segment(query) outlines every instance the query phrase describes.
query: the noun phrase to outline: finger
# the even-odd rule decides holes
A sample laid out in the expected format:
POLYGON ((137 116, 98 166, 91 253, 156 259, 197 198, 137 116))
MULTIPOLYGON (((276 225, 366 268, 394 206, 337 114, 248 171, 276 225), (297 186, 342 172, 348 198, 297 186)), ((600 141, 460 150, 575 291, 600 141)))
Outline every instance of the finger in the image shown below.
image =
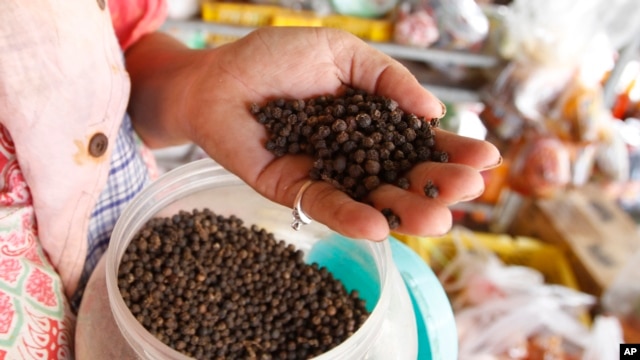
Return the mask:
POLYGON ((342 82, 351 86, 362 89, 370 93, 381 95, 395 100, 404 111, 417 114, 428 119, 443 117, 445 110, 444 106, 438 98, 422 86, 411 72, 399 62, 383 52, 367 44, 357 37, 345 34, 341 31, 334 29, 327 29, 325 33, 327 37, 327 45, 335 56, 335 65, 339 71, 338 76, 342 82))
POLYGON ((392 185, 383 185, 370 194, 369 197, 374 207, 380 211, 383 209, 390 209, 399 219, 399 226, 394 229, 394 232, 411 234, 421 236, 437 236, 442 235, 449 231, 452 225, 452 216, 449 208, 443 202, 438 199, 432 199, 425 196, 408 191, 392 185))
MULTIPOLYGON (((345 193, 337 189, 332 185, 323 181, 315 181, 305 191, 301 200, 302 210, 310 217, 342 235, 353 238, 378 241, 387 238, 389 234, 389 227, 385 218, 380 211, 362 202, 356 201, 345 193)), ((299 189, 304 185, 305 181, 300 181, 294 188, 299 189)), ((296 191, 293 195, 295 199, 296 191)))
POLYGON ((371 89, 372 93, 387 97, 396 101, 401 109, 406 112, 422 116, 426 119, 440 119, 446 114, 446 107, 436 96, 421 85, 415 78, 413 74, 400 63, 394 62, 389 65, 379 74, 378 81, 375 88, 371 89))
POLYGON ((463 136, 441 129, 436 129, 435 142, 435 148, 440 151, 444 151, 448 153, 448 161, 455 163, 467 165, 479 170, 483 170, 498 166, 502 160, 500 153, 496 146, 486 141, 463 136))
POLYGON ((468 201, 476 198, 480 196, 484 190, 484 180, 481 174, 476 170, 466 165, 447 163, 428 162, 417 165, 406 175, 410 185, 408 190, 416 194, 428 197, 436 198, 441 202, 447 205, 451 205, 463 201, 468 201))
MULTIPOLYGON (((389 230, 386 220, 382 214, 371 206, 354 200, 348 195, 331 184, 324 181, 316 181, 304 190, 301 200, 301 207, 305 214, 314 220, 347 237, 379 241, 386 238, 389 234, 389 230)), ((254 181, 256 191, 285 206, 293 208, 296 197, 302 187, 309 179, 308 175, 313 160, 307 156, 299 155, 291 155, 274 160, 254 181)))

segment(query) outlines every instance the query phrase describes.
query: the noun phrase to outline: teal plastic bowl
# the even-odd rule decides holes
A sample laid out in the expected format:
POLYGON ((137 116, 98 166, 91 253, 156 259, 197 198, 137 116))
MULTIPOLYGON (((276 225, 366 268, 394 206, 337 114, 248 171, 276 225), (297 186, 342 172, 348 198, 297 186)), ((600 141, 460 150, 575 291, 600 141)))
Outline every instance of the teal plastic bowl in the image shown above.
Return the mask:
POLYGON ((408 289, 415 312, 418 334, 418 360, 450 360, 458 358, 458 335, 453 311, 449 300, 438 278, 425 261, 409 247, 395 238, 390 238, 393 259, 408 289))
MULTIPOLYGON (((415 313, 418 339, 418 360, 450 360, 457 359, 458 351, 458 339, 454 316, 449 300, 440 282, 430 267, 409 247, 397 239, 389 237, 393 259, 408 290, 415 313)), ((331 271, 345 286, 348 290, 357 289, 371 311, 380 295, 380 288, 375 267, 367 266, 373 262, 369 254, 363 253, 355 246, 353 241, 348 241, 336 233, 319 242, 307 253, 307 261, 311 263, 315 262, 331 271), (353 272, 354 267, 359 270, 353 272)))

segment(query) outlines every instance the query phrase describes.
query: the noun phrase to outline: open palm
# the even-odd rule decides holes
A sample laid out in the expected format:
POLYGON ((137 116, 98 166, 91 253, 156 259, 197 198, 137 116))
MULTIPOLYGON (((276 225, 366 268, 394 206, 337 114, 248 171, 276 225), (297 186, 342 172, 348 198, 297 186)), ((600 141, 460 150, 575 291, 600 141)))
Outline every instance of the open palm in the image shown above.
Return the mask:
MULTIPOLYGON (((313 159, 303 155, 276 157, 264 148, 268 134, 262 124, 258 123, 249 110, 251 103, 261 104, 276 98, 304 99, 323 94, 337 94, 346 85, 395 99, 404 111, 431 119, 443 115, 443 105, 416 81, 412 74, 399 63, 353 36, 337 30, 316 28, 262 28, 237 41, 209 51, 197 64, 198 70, 189 86, 185 109, 190 139, 204 149, 213 159, 240 177, 256 190, 271 200, 290 207, 298 191, 308 178, 313 159)), ((492 144, 437 130, 436 148, 449 153, 449 163, 426 162, 414 167, 408 176, 411 186, 407 191, 391 185, 382 185, 369 195, 366 203, 356 201, 326 182, 316 182, 306 190, 302 203, 303 210, 314 219, 347 236, 375 240, 386 238, 390 229, 380 209, 391 208, 402 220, 398 232, 422 235, 435 235, 445 233, 451 226, 451 214, 448 206, 459 201, 472 199, 480 195, 484 187, 479 170, 497 164, 501 156, 492 144), (440 190, 436 199, 425 196, 423 186, 430 179, 440 190)))

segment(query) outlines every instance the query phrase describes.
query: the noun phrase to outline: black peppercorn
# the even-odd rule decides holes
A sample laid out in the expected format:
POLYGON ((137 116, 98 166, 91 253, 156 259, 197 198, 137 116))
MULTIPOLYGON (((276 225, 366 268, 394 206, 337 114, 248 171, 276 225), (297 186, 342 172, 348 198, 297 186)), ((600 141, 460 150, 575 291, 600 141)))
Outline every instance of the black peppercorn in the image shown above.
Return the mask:
MULTIPOLYGON (((396 180, 418 163, 427 161, 448 162, 448 154, 435 149, 435 129, 440 123, 435 119, 428 121, 414 114, 407 114, 400 108, 395 100, 368 93, 358 89, 348 88, 340 97, 332 94, 318 96, 314 98, 291 100, 278 99, 267 103, 264 108, 252 103, 249 110, 271 134, 264 147, 279 157, 288 154, 305 153, 315 158, 329 159, 344 156, 338 166, 333 161, 326 161, 321 168, 314 167, 310 171, 310 178, 326 180, 358 201, 376 188, 363 186, 360 182, 362 174, 355 176, 349 175, 350 181, 341 175, 344 171, 348 172, 352 164, 362 164, 367 160, 382 161, 382 169, 387 172, 378 176, 381 182, 397 185, 396 180), (392 161, 396 166, 383 166, 386 160, 392 161)), ((366 173, 371 174, 371 167, 366 173)))
POLYGON ((428 180, 426 185, 424 187, 424 191, 425 195, 431 198, 435 198, 439 195, 439 191, 437 186, 434 184, 432 180, 428 180))
POLYGON ((222 217, 205 208, 203 211, 183 212, 169 218, 157 218, 149 220, 132 240, 125 253, 119 266, 118 285, 123 299, 134 316, 151 333, 161 341, 188 356, 199 359, 210 358, 309 358, 324 353, 343 341, 361 325, 368 315, 363 301, 346 292, 343 285, 324 268, 314 264, 304 264, 303 253, 292 245, 275 239, 274 235, 254 225, 247 227, 236 216, 222 217), (343 325, 355 319, 350 332, 343 325), (194 251, 205 248, 209 251, 194 251))
POLYGON ((381 210, 381 211, 387 220, 390 229, 395 229, 399 227, 400 223, 400 218, 389 208, 385 208, 381 210))
POLYGON ((381 167, 379 162, 376 160, 367 160, 365 163, 364 167, 367 174, 373 175, 377 175, 380 171, 381 167))
POLYGON ((365 188, 370 191, 373 189, 377 188, 380 184, 380 180, 378 176, 372 175, 373 176, 368 176, 364 179, 363 183, 365 188))
POLYGON ((402 177, 397 179, 396 184, 399 187, 405 190, 409 189, 410 185, 410 184, 409 180, 405 177, 402 177))
POLYGON ((347 124, 345 120, 338 118, 338 119, 334 121, 331 127, 331 130, 335 133, 339 133, 344 132, 347 128, 347 124))

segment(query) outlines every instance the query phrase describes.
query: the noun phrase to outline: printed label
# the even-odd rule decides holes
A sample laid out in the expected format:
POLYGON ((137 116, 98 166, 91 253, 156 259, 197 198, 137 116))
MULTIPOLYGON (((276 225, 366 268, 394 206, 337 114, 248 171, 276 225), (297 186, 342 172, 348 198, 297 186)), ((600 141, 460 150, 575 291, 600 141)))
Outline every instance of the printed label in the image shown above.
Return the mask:
POLYGON ((626 359, 640 359, 640 344, 620 344, 620 358, 621 360, 626 359))

